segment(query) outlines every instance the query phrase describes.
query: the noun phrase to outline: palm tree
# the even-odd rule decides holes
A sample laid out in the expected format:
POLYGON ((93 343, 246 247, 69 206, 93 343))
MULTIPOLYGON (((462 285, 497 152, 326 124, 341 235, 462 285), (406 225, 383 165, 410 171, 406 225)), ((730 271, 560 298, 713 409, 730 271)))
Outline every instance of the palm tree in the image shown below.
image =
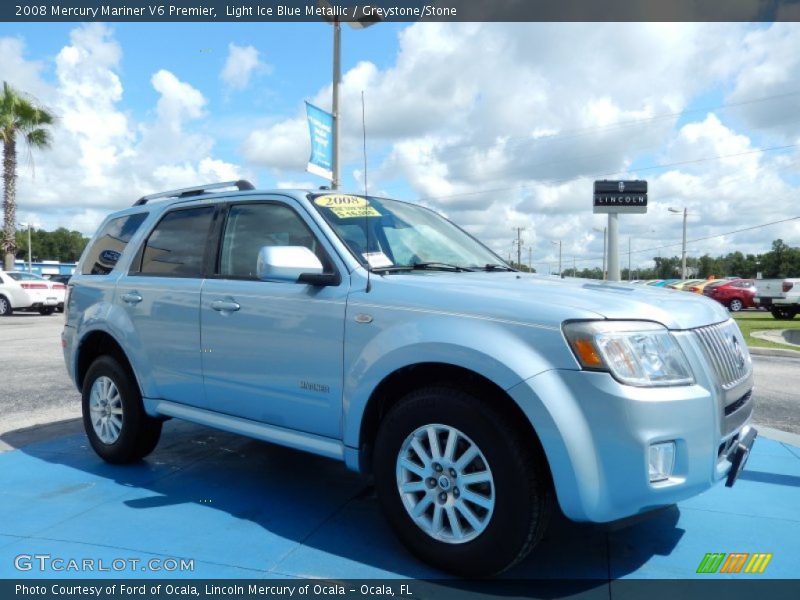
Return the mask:
POLYGON ((22 137, 30 148, 44 148, 49 146, 51 140, 50 133, 45 127, 54 123, 54 116, 39 105, 36 100, 16 90, 4 81, 0 101, 0 139, 3 145, 4 220, 4 224, 1 247, 4 255, 5 270, 13 270, 16 247, 16 205, 15 201, 16 187, 17 154, 16 145, 18 136, 22 137))

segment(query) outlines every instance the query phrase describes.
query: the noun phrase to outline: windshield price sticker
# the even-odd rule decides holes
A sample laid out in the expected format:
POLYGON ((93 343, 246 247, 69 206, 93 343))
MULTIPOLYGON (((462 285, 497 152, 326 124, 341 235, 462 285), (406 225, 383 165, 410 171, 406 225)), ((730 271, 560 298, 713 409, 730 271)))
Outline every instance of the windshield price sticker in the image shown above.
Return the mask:
POLYGON ((361 253, 364 258, 372 268, 380 268, 393 266, 394 262, 382 252, 378 251, 379 252, 361 253))
POLYGON ((381 215, 375 208, 369 205, 369 201, 365 198, 351 195, 326 195, 318 197, 313 201, 316 205, 329 210, 340 219, 372 217, 380 217, 381 215))

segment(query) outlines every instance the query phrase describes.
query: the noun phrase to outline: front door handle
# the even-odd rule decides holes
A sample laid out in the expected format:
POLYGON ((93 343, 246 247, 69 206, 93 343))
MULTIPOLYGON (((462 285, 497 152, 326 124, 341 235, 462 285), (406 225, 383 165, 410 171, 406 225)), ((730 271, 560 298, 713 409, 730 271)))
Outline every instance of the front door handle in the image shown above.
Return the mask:
POLYGON ((136 291, 132 291, 122 295, 121 298, 125 303, 130 304, 136 304, 142 301, 143 297, 136 291))
POLYGON ((230 301, 216 300, 211 303, 211 308, 217 311, 224 312, 232 312, 237 311, 241 308, 239 304, 234 301, 230 301))

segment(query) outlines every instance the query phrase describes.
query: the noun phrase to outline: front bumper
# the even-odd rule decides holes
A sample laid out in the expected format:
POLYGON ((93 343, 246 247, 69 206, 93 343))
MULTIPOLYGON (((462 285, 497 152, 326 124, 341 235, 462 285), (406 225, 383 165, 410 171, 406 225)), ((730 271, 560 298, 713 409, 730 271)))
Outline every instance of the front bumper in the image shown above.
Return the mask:
MULTIPOLYGON (((620 384, 608 374, 574 370, 551 370, 530 379, 509 390, 537 431, 548 459, 559 503, 565 516, 577 521, 610 522, 679 502, 700 493, 728 477, 738 447, 752 429, 748 425, 753 410, 751 373, 732 388, 723 390, 715 384, 710 369, 697 369, 697 382, 692 385, 663 388, 639 388, 620 384), (675 443, 674 469, 667 480, 651 483, 648 472, 649 447, 653 444, 670 441, 675 443)), ((684 348, 691 363, 696 365, 701 358, 697 348, 684 348)))

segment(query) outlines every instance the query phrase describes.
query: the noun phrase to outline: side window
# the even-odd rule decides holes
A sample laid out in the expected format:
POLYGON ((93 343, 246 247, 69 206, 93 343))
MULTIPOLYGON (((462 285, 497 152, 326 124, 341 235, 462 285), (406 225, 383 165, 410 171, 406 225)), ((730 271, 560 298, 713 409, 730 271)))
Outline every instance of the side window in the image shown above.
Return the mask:
POLYGON ((147 213, 137 213, 110 220, 98 234, 92 246, 87 249, 84 260, 82 261, 81 274, 86 275, 104 275, 111 272, 131 239, 147 216, 147 213))
POLYGON ((290 208, 282 204, 265 203, 261 204, 235 204, 230 207, 223 237, 220 259, 220 273, 222 277, 255 279, 258 253, 262 246, 305 246, 314 252, 320 259, 327 273, 333 270, 329 259, 310 230, 300 217, 290 208))
POLYGON ((147 239, 142 255, 140 275, 158 275, 178 277, 202 277, 204 255, 214 211, 214 207, 204 206, 195 208, 174 210, 164 216, 147 239))

